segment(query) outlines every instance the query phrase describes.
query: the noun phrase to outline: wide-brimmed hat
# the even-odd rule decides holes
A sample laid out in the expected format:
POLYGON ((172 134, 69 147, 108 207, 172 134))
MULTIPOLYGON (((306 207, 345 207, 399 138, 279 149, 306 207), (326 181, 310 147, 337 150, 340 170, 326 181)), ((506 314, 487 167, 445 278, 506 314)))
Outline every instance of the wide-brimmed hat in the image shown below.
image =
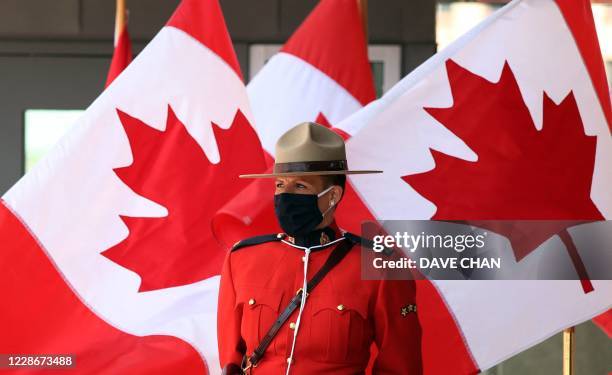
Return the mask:
POLYGON ((275 147, 275 163, 273 169, 273 173, 240 175, 241 178, 264 178, 286 176, 317 175, 358 174, 383 173, 382 171, 374 170, 349 170, 347 164, 344 140, 341 136, 323 125, 312 122, 304 122, 290 129, 279 138, 275 147))

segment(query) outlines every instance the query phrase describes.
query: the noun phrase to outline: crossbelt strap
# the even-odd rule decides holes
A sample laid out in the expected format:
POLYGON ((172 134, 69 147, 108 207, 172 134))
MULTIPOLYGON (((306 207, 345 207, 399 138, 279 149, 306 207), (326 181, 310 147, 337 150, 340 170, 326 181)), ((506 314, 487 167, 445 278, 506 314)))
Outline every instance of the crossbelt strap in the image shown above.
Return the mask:
MULTIPOLYGON (((276 335, 282 326, 300 304, 303 291, 301 288, 291 300, 286 308, 278 317, 254 351, 247 359, 247 364, 249 367, 257 364, 276 335)), ((353 246, 354 242, 347 238, 342 243, 335 248, 329 256, 324 264, 314 276, 307 282, 307 293, 310 293, 320 282, 329 271, 340 262, 353 246)))

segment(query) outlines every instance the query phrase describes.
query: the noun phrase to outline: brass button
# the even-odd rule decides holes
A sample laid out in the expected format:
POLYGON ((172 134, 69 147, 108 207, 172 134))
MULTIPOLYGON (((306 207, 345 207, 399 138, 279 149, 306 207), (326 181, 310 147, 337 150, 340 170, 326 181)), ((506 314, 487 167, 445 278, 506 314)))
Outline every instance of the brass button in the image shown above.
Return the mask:
POLYGON ((324 245, 330 242, 330 239, 328 235, 324 232, 322 232, 320 238, 320 244, 323 245, 324 245))
POLYGON ((290 364, 294 362, 293 358, 289 357, 287 359, 287 363, 290 364))
POLYGON ((277 235, 277 239, 278 237, 279 239, 283 237, 285 235, 282 233, 278 233, 277 235))
POLYGON ((289 328, 291 329, 295 329, 296 325, 294 322, 292 322, 289 324, 289 328))
POLYGON ((302 258, 303 263, 304 261, 305 263, 306 258, 304 255, 302 258))
POLYGON ((250 305, 254 305, 255 303, 255 299, 251 298, 251 300, 250 298, 248 302, 249 304, 250 305))
POLYGON ((345 307, 343 306, 345 305, 341 304, 337 306, 337 308, 339 311, 343 311, 345 307))

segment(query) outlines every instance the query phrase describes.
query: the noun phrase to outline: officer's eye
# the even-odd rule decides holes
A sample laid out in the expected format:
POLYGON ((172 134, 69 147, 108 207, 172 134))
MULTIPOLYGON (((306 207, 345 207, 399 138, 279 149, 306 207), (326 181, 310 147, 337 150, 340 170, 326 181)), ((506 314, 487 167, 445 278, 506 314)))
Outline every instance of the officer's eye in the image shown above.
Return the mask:
POLYGON ((296 187, 299 189, 306 189, 308 188, 304 185, 300 183, 296 183, 296 187))
POLYGON ((276 188, 282 188, 284 186, 282 182, 276 182, 276 188))

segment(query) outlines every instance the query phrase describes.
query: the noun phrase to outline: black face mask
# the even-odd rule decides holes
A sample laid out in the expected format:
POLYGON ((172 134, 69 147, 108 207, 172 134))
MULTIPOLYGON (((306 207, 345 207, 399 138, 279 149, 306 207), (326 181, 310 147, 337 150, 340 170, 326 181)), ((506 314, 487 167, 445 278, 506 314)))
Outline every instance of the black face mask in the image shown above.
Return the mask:
POLYGON ((276 194, 274 198, 275 213, 281 227, 289 236, 302 236, 312 231, 320 224, 323 219, 323 215, 329 211, 333 205, 322 214, 318 207, 318 198, 331 190, 332 186, 318 194, 304 194, 286 193, 276 194))

